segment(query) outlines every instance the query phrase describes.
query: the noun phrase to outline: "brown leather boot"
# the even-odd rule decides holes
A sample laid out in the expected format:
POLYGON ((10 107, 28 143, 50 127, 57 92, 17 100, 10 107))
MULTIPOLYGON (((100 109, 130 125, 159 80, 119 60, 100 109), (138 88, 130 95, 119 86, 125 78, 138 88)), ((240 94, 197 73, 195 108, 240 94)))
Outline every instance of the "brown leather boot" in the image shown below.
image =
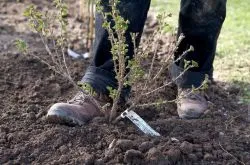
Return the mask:
POLYGON ((109 100, 107 96, 101 95, 95 96, 94 101, 93 99, 89 99, 87 95, 82 92, 79 92, 74 98, 67 103, 57 103, 52 106, 49 110, 47 114, 47 119, 49 122, 62 124, 73 125, 83 125, 88 121, 92 119, 97 116, 102 116, 103 114, 101 111, 100 106, 102 106, 109 102, 109 100), (100 104, 101 105, 97 105, 96 102, 100 104))
POLYGON ((203 115, 208 108, 207 99, 206 101, 205 96, 203 92, 201 91, 193 91, 192 93, 192 89, 188 88, 184 89, 185 88, 179 88, 178 91, 178 95, 180 99, 178 100, 177 107, 178 114, 180 118, 187 119, 196 119, 203 115))

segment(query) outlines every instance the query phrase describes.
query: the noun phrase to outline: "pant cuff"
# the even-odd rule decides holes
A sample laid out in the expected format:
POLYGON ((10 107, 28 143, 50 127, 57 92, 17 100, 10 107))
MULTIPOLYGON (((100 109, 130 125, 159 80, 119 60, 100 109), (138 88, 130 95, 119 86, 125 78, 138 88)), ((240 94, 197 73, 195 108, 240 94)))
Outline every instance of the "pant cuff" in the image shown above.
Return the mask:
POLYGON ((173 80, 178 87, 185 88, 190 88, 194 87, 196 88, 200 86, 202 84, 206 77, 206 75, 208 75, 210 80, 212 80, 213 69, 207 72, 199 72, 189 71, 189 70, 184 73, 184 69, 180 67, 174 63, 170 65, 170 72, 172 80, 173 80))
MULTIPOLYGON (((117 86, 117 81, 114 73, 92 66, 90 66, 87 70, 84 76, 81 81, 84 83, 87 83, 91 85, 91 86, 96 92, 109 95, 109 91, 108 91, 107 87, 112 87, 113 89, 117 89, 118 85, 117 86)), ((121 103, 126 102, 130 93, 131 87, 129 86, 125 87, 124 87, 122 91, 120 101, 121 103)))
POLYGON ((117 81, 115 78, 115 74, 111 72, 109 72, 100 68, 95 67, 91 66, 87 69, 87 70, 84 76, 81 81, 85 83, 86 83, 90 84, 95 91, 98 92, 105 94, 108 94, 108 90, 107 87, 117 88, 117 81))

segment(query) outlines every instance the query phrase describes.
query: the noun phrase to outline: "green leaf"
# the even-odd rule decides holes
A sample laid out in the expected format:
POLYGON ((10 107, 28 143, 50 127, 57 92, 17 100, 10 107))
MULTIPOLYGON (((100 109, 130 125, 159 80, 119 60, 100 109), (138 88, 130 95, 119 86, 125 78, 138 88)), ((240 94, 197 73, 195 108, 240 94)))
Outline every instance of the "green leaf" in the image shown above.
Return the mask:
POLYGON ((19 52, 20 51, 22 53, 27 53, 28 51, 28 45, 27 44, 24 40, 18 39, 14 41, 14 43, 15 45, 19 52))

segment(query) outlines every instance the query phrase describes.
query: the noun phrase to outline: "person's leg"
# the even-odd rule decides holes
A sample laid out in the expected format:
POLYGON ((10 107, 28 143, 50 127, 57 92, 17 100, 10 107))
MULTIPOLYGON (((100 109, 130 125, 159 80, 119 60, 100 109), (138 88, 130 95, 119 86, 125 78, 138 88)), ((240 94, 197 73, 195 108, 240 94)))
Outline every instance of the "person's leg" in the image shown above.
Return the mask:
MULTIPOLYGON (((110 51, 111 47, 110 41, 108 39, 108 34, 106 30, 102 28, 103 18, 100 13, 96 13, 96 36, 93 48, 93 56, 94 58, 92 63, 88 69, 82 80, 83 82, 88 83, 98 92, 107 94, 107 87, 109 86, 113 88, 117 88, 117 82, 115 76, 113 65, 112 56, 110 51)), ((128 52, 127 56, 131 57, 132 59, 134 51, 132 39, 130 34, 131 32, 139 34, 137 40, 137 46, 139 43, 140 37, 142 33, 143 29, 147 16, 148 11, 150 6, 150 0, 121 0, 118 8, 121 14, 125 19, 129 21, 128 31, 126 33, 127 42, 128 46, 128 52)), ((103 1, 104 10, 108 12, 111 9, 108 5, 108 1, 103 1)), ((128 89, 126 92, 128 95, 128 89)))
MULTIPOLYGON (((93 49, 93 61, 87 70, 82 80, 82 82, 90 84, 97 94, 98 97, 94 100, 100 102, 107 101, 103 98, 107 98, 108 92, 107 87, 117 88, 117 82, 115 78, 115 74, 113 68, 113 64, 111 52, 111 45, 109 40, 107 31, 102 27, 103 22, 103 18, 101 14, 97 12, 96 17, 96 35, 94 44, 93 49)), ((53 105, 48 112, 47 116, 48 120, 52 122, 83 125, 87 120, 102 114, 100 110, 93 101, 84 99, 82 92, 81 94, 76 96, 70 103, 58 103, 53 105)), ((150 0, 121 0, 118 9, 122 17, 123 17, 129 21, 128 28, 126 35, 128 47, 128 52, 127 56, 131 58, 133 57, 133 46, 132 39, 130 35, 131 32, 139 34, 137 40, 137 46, 139 43, 140 37, 142 33, 144 25, 150 5, 150 0)), ((100 5, 103 5, 105 11, 103 12, 107 12, 110 10, 109 1, 107 0, 102 0, 100 5)), ((124 90, 123 97, 127 96, 130 90, 124 90)))
MULTIPOLYGON (((189 89, 193 87, 199 87, 205 79, 207 74, 211 80, 212 79, 213 71, 213 63, 216 49, 217 41, 223 23, 226 15, 226 0, 181 0, 181 7, 179 15, 179 23, 178 36, 183 34, 185 38, 183 39, 175 53, 175 60, 182 55, 184 51, 188 50, 190 46, 194 46, 194 51, 189 52, 180 60, 174 63, 171 67, 171 74, 173 79, 175 79, 183 72, 184 68, 185 60, 192 60, 198 63, 199 67, 190 69, 186 72, 175 81, 179 88, 180 89, 189 89)), ((190 99, 180 103, 179 108, 180 112, 178 111, 180 116, 180 113, 184 112, 183 116, 185 119, 185 115, 192 115, 189 117, 198 117, 207 107, 205 103, 204 99, 199 99, 195 100, 190 99), (189 112, 191 114, 184 114, 189 112)))

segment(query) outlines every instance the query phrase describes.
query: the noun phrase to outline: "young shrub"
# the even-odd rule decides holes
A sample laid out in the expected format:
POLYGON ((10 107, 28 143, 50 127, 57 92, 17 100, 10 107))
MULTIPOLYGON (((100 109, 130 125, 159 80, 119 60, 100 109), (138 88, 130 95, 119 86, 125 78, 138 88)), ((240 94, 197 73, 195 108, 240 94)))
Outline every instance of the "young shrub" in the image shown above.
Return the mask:
POLYGON ((28 19, 28 23, 32 30, 39 35, 46 50, 50 58, 45 58, 37 55, 31 52, 28 45, 25 41, 18 39, 15 42, 17 49, 25 55, 30 56, 37 59, 41 62, 45 64, 52 70, 56 73, 65 78, 76 88, 80 91, 84 93, 86 97, 85 99, 88 99, 95 103, 101 110, 102 108, 98 102, 91 96, 95 94, 92 88, 87 84, 80 83, 76 83, 71 76, 71 74, 66 61, 66 54, 65 54, 68 43, 68 37, 67 28, 68 22, 67 18, 68 14, 68 9, 66 4, 61 0, 54 0, 53 3, 56 9, 55 12, 49 11, 44 12, 37 10, 36 6, 30 5, 24 12, 24 16, 28 19))
MULTIPOLYGON (((181 55, 176 61, 172 61, 173 55, 178 46, 185 37, 182 35, 180 36, 174 49, 170 51, 170 55, 166 56, 161 63, 157 63, 157 69, 156 66, 156 58, 159 46, 159 42, 160 38, 164 35, 164 29, 167 25, 165 21, 165 17, 168 17, 164 14, 160 15, 157 17, 160 24, 146 44, 147 50, 144 50, 137 48, 135 42, 137 34, 130 34, 133 39, 134 47, 134 58, 130 59, 126 58, 128 46, 126 43, 125 35, 128 28, 129 22, 122 17, 121 16, 117 7, 119 0, 111 0, 110 2, 111 12, 104 12, 99 0, 97 7, 98 11, 103 15, 104 19, 103 27, 107 30, 112 48, 111 49, 112 57, 114 64, 114 70, 116 74, 116 78, 118 83, 117 89, 113 89, 109 87, 107 87, 110 92, 110 96, 113 100, 113 103, 110 114, 110 121, 117 117, 117 112, 119 100, 121 99, 121 95, 123 88, 127 86, 127 85, 136 87, 139 84, 143 84, 143 88, 139 90, 136 88, 134 88, 135 97, 129 98, 130 106, 125 110, 131 110, 137 107, 157 106, 168 103, 173 102, 177 102, 179 98, 172 100, 163 100, 161 99, 155 102, 140 103, 142 99, 151 95, 159 91, 172 84, 173 82, 168 80, 164 82, 164 84, 152 89, 150 85, 157 81, 157 79, 161 76, 163 72, 168 66, 172 62, 176 62, 180 60, 189 52, 194 50, 193 45, 181 55), (146 69, 141 65, 149 59, 148 53, 152 51, 147 49, 154 47, 153 54, 151 58, 150 67, 146 69), (115 25, 111 26, 111 22, 107 18, 111 18, 115 25), (154 38, 159 39, 155 42, 151 42, 154 38), (153 46, 149 45, 155 43, 153 46), (159 68, 156 72, 154 71, 159 68)), ((198 67, 198 64, 194 61, 185 61, 185 65, 184 70, 174 81, 181 77, 186 71, 194 67, 198 67)), ((192 91, 199 90, 206 86, 207 79, 200 87, 192 89, 192 91)))

